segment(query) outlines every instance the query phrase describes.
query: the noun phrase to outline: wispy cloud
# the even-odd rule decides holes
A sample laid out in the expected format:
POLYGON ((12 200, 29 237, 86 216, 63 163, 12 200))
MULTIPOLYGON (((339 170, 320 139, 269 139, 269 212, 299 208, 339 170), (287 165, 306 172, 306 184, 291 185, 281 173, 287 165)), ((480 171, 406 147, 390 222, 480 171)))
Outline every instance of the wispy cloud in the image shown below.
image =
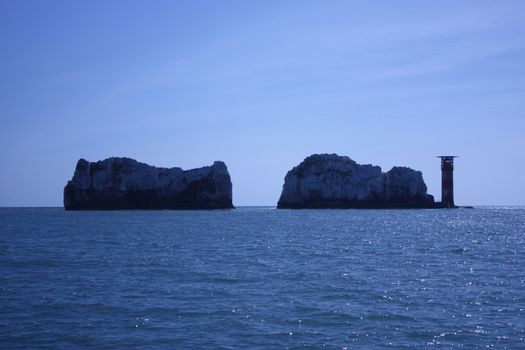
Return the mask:
MULTIPOLYGON (((352 21, 316 22, 320 17, 317 7, 305 7, 296 13, 279 13, 272 18, 271 25, 281 29, 270 28, 264 18, 252 23, 242 22, 242 28, 232 24, 228 31, 211 37, 194 50, 181 55, 178 50, 158 61, 145 64, 145 68, 135 72, 126 79, 107 86, 95 103, 99 105, 131 95, 155 89, 191 92, 198 94, 204 99, 210 94, 221 96, 256 96, 258 100, 288 98, 301 94, 305 96, 337 96, 359 92, 359 86, 379 83, 383 81, 398 81, 428 75, 437 75, 467 67, 471 63, 510 54, 525 48, 525 43, 522 39, 525 34, 525 11, 516 10, 525 6, 519 3, 491 2, 487 3, 452 3, 434 12, 414 8, 414 13, 405 15, 374 17, 372 12, 366 13, 371 19, 357 23, 352 21)), ((414 87, 406 87, 405 91, 418 90, 414 87)), ((425 86, 425 91, 431 91, 433 86, 425 86)))

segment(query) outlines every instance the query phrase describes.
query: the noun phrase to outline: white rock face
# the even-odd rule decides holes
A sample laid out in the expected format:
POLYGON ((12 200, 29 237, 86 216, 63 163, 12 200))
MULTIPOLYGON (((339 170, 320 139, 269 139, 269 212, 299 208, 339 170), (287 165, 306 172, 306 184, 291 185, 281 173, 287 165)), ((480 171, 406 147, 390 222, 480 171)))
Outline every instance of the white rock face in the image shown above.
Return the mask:
POLYGON ((433 207, 434 203, 433 197, 427 194, 427 188, 423 180, 421 172, 404 167, 395 167, 386 173, 382 173, 380 166, 360 165, 348 157, 331 154, 316 154, 306 158, 302 163, 287 173, 281 196, 278 203, 279 208, 403 208, 433 207))
POLYGON ((78 161, 73 178, 64 189, 64 208, 73 210, 90 209, 199 209, 232 208, 232 183, 226 166, 223 162, 217 161, 211 166, 184 171, 179 168, 159 168, 148 165, 129 158, 110 158, 99 162, 89 162, 83 159, 78 161))

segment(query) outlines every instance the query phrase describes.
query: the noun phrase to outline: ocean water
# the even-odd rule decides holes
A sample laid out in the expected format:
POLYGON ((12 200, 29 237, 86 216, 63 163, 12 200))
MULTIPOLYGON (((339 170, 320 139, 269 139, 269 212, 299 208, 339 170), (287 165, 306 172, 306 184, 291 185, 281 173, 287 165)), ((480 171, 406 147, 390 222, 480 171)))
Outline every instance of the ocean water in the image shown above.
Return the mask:
POLYGON ((379 349, 466 348, 525 349, 525 208, 487 208, 448 210, 283 210, 253 207, 222 211, 115 211, 67 212, 60 208, 38 209, 0 209, 0 349, 44 348, 61 349, 300 349, 379 349))

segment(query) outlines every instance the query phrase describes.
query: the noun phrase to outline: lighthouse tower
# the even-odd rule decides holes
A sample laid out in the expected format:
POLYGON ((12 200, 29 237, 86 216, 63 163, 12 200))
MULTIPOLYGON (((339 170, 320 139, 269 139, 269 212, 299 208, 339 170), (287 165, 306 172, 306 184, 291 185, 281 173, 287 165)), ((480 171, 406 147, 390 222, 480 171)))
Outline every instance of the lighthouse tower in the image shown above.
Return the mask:
POLYGON ((442 196, 441 203, 442 207, 447 208, 455 208, 454 200, 453 177, 454 163, 454 159, 458 156, 438 156, 438 158, 441 158, 442 182, 442 196))

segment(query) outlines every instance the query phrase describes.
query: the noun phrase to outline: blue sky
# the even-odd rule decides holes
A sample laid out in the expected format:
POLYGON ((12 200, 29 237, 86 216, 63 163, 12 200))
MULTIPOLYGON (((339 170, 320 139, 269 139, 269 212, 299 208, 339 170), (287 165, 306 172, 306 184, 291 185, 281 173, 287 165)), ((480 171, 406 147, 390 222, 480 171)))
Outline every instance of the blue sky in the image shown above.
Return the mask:
POLYGON ((380 165, 385 172, 395 165, 405 165, 422 171, 430 193, 440 199, 440 167, 435 155, 452 154, 461 156, 456 161, 456 203, 525 205, 525 1, 118 1, 0 1, 0 206, 62 206, 62 188, 71 177, 78 157, 94 161, 113 156, 127 156, 157 166, 192 168, 210 164, 215 160, 225 160, 232 176, 235 205, 274 205, 278 199, 286 172, 312 153, 336 153, 349 156, 360 163, 380 165))

